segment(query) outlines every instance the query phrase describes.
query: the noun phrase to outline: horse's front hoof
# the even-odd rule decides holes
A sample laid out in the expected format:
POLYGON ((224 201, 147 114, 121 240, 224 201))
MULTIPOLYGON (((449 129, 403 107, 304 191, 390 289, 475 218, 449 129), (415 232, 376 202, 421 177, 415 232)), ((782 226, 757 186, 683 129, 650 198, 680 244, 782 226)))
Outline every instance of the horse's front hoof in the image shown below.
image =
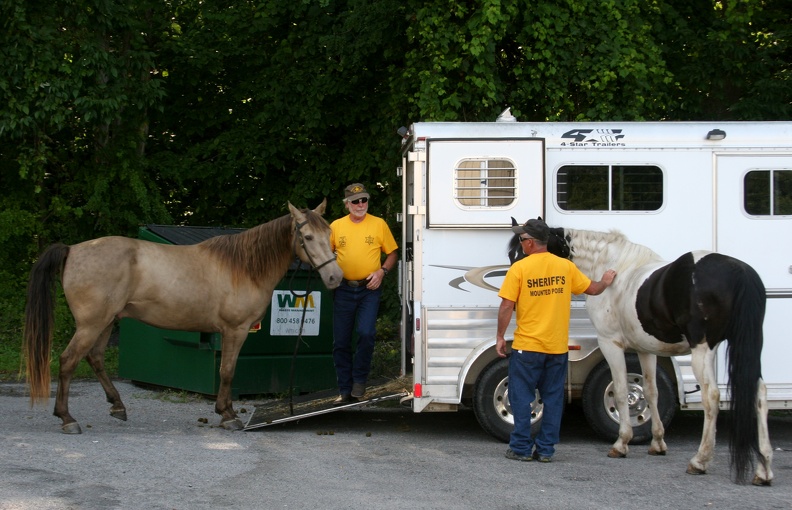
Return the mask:
POLYGON ((665 456, 667 451, 663 450, 659 450, 651 448, 650 448, 648 452, 649 455, 654 456, 665 456))
POLYGON ((73 422, 62 425, 62 432, 65 434, 81 434, 82 432, 81 428, 77 422, 73 422))
POLYGON ((773 481, 769 479, 765 479, 758 476, 755 476, 753 480, 752 479, 752 484, 756 486, 771 486, 773 481))
POLYGON ((240 430, 244 429, 244 424, 237 418, 232 419, 221 422, 221 427, 227 430, 233 431, 240 430))
POLYGON ((127 421, 127 414, 125 409, 111 409, 110 414, 113 417, 123 421, 127 421))
POLYGON ((612 458, 624 458, 626 457, 626 453, 624 453, 612 448, 608 453, 607 457, 612 458))
POLYGON ((698 468, 690 464, 689 464, 686 470, 687 474, 696 475, 701 475, 706 474, 706 470, 698 468))

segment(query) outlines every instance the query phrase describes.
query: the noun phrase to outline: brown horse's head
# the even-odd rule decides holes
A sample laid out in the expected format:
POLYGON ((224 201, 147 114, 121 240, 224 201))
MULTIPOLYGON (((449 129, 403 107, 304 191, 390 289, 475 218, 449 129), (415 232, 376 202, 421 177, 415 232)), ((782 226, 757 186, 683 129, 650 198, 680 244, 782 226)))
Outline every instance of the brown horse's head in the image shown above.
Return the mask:
POLYGON ((291 214, 294 237, 294 251, 297 257, 319 272, 325 285, 329 289, 335 289, 341 282, 343 273, 336 261, 336 257, 331 248, 330 241, 330 228, 327 222, 322 216, 326 207, 326 199, 313 210, 304 209, 300 210, 296 208, 289 202, 288 206, 291 214))

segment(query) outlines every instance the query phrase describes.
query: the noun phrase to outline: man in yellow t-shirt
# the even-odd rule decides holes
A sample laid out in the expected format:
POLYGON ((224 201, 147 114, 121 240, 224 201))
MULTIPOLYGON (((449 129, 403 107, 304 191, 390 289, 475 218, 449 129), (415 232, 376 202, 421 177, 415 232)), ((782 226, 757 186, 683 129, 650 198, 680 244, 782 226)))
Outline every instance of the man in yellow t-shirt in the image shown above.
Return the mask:
POLYGON ((350 214, 331 222, 331 247, 336 253, 338 263, 344 274, 342 284, 334 291, 333 330, 333 356, 340 395, 333 404, 340 405, 356 401, 364 396, 374 349, 375 328, 384 277, 392 270, 397 262, 397 244, 386 222, 381 218, 367 213, 370 195, 362 184, 356 183, 345 187, 344 205, 350 214), (352 334, 356 324, 358 333, 357 346, 353 357, 352 346, 352 334), (387 257, 381 262, 383 252, 387 257))
POLYGON ((568 340, 571 294, 598 295, 611 285, 616 274, 613 270, 607 270, 600 281, 594 283, 570 261, 549 253, 546 248, 551 230, 542 220, 532 220, 511 229, 518 235, 526 257, 514 263, 507 273, 499 293, 502 300, 499 308, 496 341, 496 351, 500 357, 507 357, 507 346, 504 335, 516 306, 516 326, 509 365, 509 399, 515 423, 506 457, 512 460, 550 462, 555 451, 554 445, 558 442, 564 402, 564 386, 568 361, 568 340), (544 407, 540 430, 535 439, 531 437, 531 406, 538 388, 544 407))

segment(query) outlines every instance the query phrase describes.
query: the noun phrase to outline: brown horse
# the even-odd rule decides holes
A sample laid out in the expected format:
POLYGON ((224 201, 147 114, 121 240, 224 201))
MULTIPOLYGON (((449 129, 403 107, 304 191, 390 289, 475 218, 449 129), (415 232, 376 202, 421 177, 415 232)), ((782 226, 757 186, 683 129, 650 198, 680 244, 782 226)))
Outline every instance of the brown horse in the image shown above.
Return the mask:
POLYGON ((264 316, 275 287, 284 276, 295 255, 318 271, 328 289, 337 288, 343 276, 329 244, 329 226, 321 216, 326 208, 326 199, 314 210, 299 210, 288 203, 290 214, 240 233, 215 237, 196 245, 174 246, 120 237, 105 237, 70 246, 56 244, 49 247, 33 267, 28 288, 24 337, 31 402, 46 401, 50 394, 50 356, 53 332, 54 284, 60 272, 63 291, 75 320, 76 332, 60 358, 60 370, 54 415, 61 418, 63 433, 80 434, 82 429, 68 411, 68 392, 73 373, 78 363, 85 357, 105 390, 112 416, 126 421, 126 410, 118 392, 104 370, 104 352, 116 318, 130 317, 159 328, 220 333, 222 337, 220 383, 215 410, 221 417, 221 426, 230 430, 242 429, 243 425, 234 411, 231 399, 231 385, 239 352, 251 326, 264 316))

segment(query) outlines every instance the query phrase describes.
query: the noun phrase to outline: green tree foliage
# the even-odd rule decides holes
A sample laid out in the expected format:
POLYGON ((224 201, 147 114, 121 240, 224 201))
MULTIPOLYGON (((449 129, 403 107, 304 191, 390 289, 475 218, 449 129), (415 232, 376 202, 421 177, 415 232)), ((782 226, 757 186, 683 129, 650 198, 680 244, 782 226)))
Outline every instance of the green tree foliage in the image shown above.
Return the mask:
POLYGON ((507 104, 522 121, 626 120, 787 119, 792 111, 792 88, 790 84, 790 22, 782 0, 721 2, 708 0, 626 1, 559 0, 536 2, 513 0, 490 0, 479 2, 440 1, 411 3, 409 12, 415 12, 407 32, 411 45, 406 57, 405 81, 411 85, 409 100, 422 120, 491 120, 507 104))
POLYGON ((657 14, 655 4, 639 0, 615 1, 564 1, 534 2, 507 0, 462 3, 450 0, 445 2, 415 2, 416 17, 408 32, 413 43, 407 57, 408 76, 420 85, 411 98, 425 120, 490 120, 505 105, 511 105, 515 114, 523 120, 543 121, 570 120, 640 119, 657 117, 667 105, 666 88, 672 79, 653 36, 650 20, 657 14))
POLYGON ((392 0, 354 1, 238 2, 231 8, 185 1, 177 10, 173 23, 173 36, 162 48, 168 104, 157 120, 150 164, 178 184, 170 209, 175 219, 195 224, 218 223, 250 226, 285 213, 287 199, 300 207, 317 205, 325 196, 331 198, 331 215, 341 214, 341 189, 352 180, 380 183, 382 191, 394 185, 398 138, 394 134, 400 123, 391 107, 389 77, 401 61, 401 41, 393 35, 403 31, 399 3, 392 0))
POLYGON ((148 131, 148 110, 159 105, 164 93, 151 74, 153 55, 148 49, 147 34, 155 29, 152 25, 153 14, 143 2, 131 8, 126 3, 78 1, 60 2, 9 0, 3 4, 3 39, 0 51, 4 65, 0 70, 0 88, 7 106, 0 111, 0 154, 4 194, 0 199, 4 213, 0 231, 0 240, 22 247, 20 239, 39 241, 15 252, 16 260, 31 260, 19 255, 29 255, 53 240, 75 241, 105 233, 131 233, 133 225, 143 220, 167 218, 155 180, 145 172, 143 163, 148 131))
POLYGON ((664 117, 675 120, 789 120, 792 116, 792 23, 788 14, 789 4, 783 0, 754 1, 750 0, 730 1, 693 0, 669 2, 661 5, 653 30, 667 66, 674 77, 673 101, 667 105, 664 117))

